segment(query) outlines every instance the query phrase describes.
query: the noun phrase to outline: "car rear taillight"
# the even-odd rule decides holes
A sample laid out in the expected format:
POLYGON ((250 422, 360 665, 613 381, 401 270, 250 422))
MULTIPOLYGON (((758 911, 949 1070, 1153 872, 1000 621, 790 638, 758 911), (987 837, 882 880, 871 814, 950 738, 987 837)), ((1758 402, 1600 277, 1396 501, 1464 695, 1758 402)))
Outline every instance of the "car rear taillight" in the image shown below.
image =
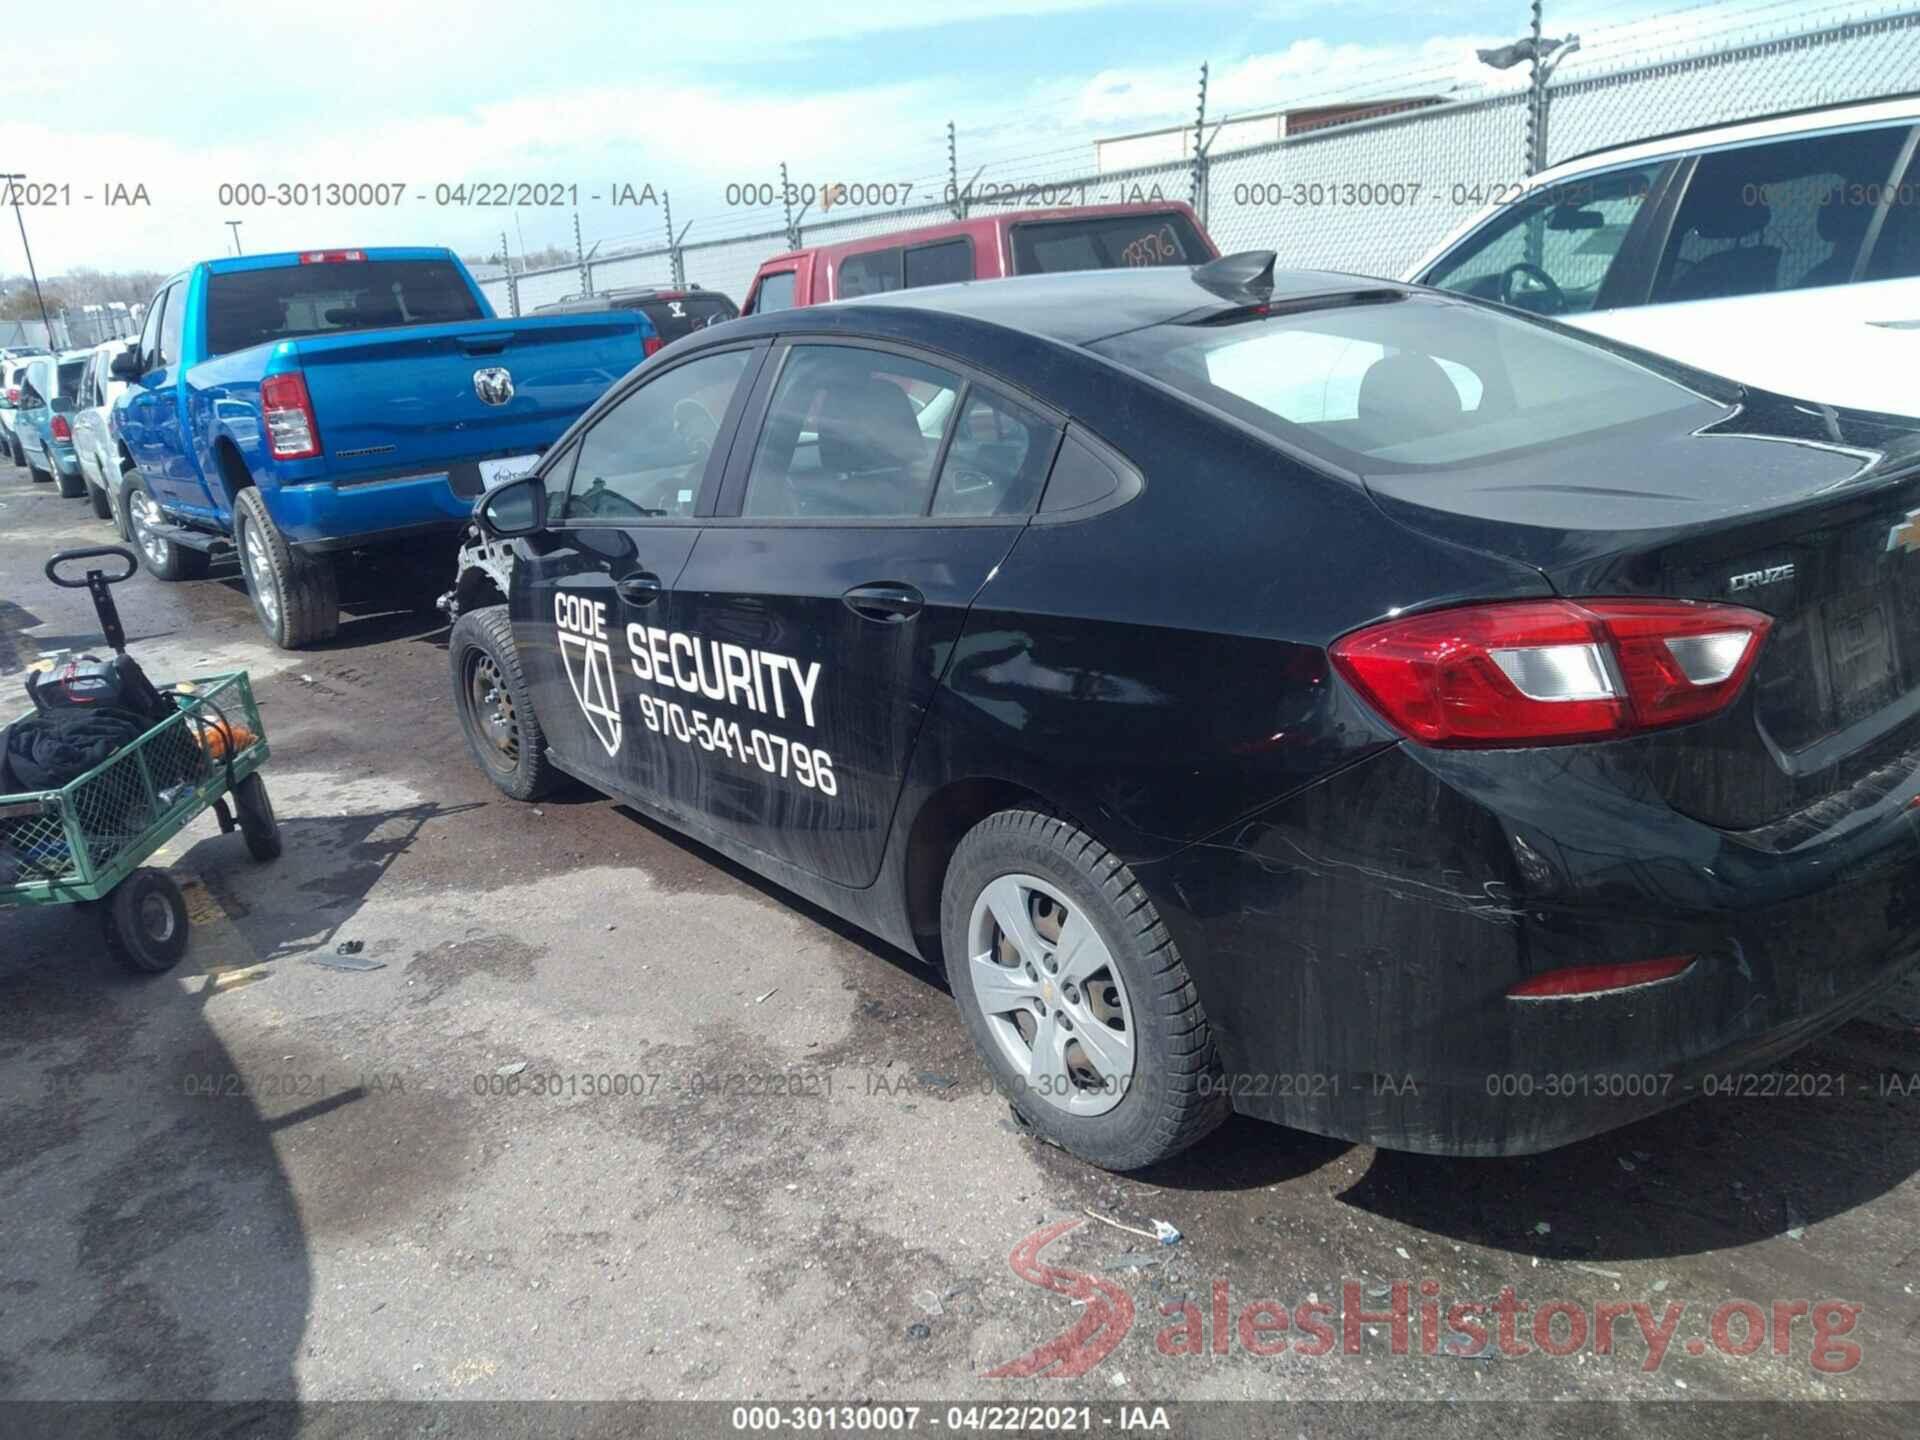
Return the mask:
POLYGON ((72 432, 71 426, 66 416, 57 414, 50 419, 50 432, 53 439, 57 441, 71 442, 72 432))
POLYGON ((268 435, 271 454, 278 459, 312 458, 320 453, 317 426, 303 375, 297 372, 265 376, 260 387, 262 413, 268 435))
POLYGON ((299 264, 305 264, 363 262, 366 258, 364 251, 341 249, 303 252, 299 256, 299 264))
POLYGON ((1458 747, 1518 746, 1607 739, 1705 718, 1729 706, 1742 687, 1772 622, 1761 612, 1716 603, 1664 600, 1518 600, 1437 611, 1371 626, 1338 640, 1329 652, 1337 669, 1403 734, 1427 745, 1458 747))
POLYGON ((9 405, 17 406, 20 392, 18 387, 9 387, 6 392, 6 398, 9 405))
POLYGON ((643 358, 650 357, 663 348, 664 342, 657 334, 645 338, 643 342, 643 358))

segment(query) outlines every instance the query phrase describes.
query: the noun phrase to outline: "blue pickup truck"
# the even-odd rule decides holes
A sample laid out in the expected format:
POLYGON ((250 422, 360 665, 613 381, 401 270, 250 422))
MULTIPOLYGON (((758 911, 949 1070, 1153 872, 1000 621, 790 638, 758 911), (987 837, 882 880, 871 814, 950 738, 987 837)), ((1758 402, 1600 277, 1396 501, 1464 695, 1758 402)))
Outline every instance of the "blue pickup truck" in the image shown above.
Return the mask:
POLYGON ((525 469, 609 386, 661 345, 650 321, 635 310, 502 321, 454 254, 439 248, 376 248, 266 254, 201 262, 164 283, 150 306, 142 334, 112 366, 129 383, 112 412, 126 470, 124 514, 149 569, 162 580, 197 579, 220 549, 235 549, 259 620, 276 645, 293 650, 325 641, 338 630, 339 596, 336 562, 343 553, 399 546, 415 564, 422 540, 458 538, 484 488, 525 469))

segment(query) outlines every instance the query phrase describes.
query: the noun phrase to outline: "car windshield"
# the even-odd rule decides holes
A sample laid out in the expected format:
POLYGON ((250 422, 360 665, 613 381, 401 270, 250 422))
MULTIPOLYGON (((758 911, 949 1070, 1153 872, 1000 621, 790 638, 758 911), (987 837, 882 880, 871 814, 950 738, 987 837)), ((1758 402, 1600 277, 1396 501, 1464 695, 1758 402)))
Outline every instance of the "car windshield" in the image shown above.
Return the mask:
POLYGON ((207 319, 209 354, 218 355, 268 342, 312 335, 484 318, 478 303, 453 262, 429 260, 370 260, 287 265, 255 270, 216 272, 209 279, 207 319))
POLYGON ((1697 407, 1706 420, 1722 412, 1733 391, 1715 397, 1597 345, 1486 307, 1432 296, 1393 296, 1282 314, 1240 313, 1223 322, 1154 326, 1093 344, 1093 349, 1348 469, 1379 472, 1468 463, 1697 407))

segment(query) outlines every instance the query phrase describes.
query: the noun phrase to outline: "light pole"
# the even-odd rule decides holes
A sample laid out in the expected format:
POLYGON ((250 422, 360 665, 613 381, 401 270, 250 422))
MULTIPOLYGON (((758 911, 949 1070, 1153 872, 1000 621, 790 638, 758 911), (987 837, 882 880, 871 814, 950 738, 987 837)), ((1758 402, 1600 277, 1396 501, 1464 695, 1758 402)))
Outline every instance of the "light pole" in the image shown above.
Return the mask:
POLYGON ((1529 63, 1530 73, 1526 149, 1527 174, 1532 175, 1546 168, 1547 154, 1546 134, 1547 118, 1546 88, 1551 75, 1561 61, 1580 48, 1579 36, 1570 35, 1563 39, 1544 37, 1542 33, 1543 16, 1541 0, 1533 0, 1530 34, 1522 39, 1497 48, 1477 50, 1478 59, 1493 68, 1506 70, 1523 61, 1529 63))
POLYGON ((236 257, 243 253, 240 239, 239 230, 242 220, 230 220, 224 222, 231 228, 236 257))
POLYGON ((25 174, 0 172, 0 181, 6 182, 13 204, 32 283, 46 333, 46 342, 50 350, 54 347, 54 338, 27 238, 20 203, 20 184, 25 178, 25 174))

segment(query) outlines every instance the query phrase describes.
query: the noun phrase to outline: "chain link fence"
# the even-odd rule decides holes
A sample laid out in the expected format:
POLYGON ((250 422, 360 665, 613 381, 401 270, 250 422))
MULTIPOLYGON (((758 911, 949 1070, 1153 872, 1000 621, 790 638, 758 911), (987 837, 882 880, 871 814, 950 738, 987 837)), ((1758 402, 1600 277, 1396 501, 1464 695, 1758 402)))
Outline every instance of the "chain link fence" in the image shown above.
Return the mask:
MULTIPOLYGON (((1526 175, 1528 93, 1523 90, 1439 103, 1310 131, 1275 143, 1117 173, 1087 174, 1082 150, 983 166, 977 179, 1071 187, 1088 202, 1126 192, 1193 201, 1223 253, 1255 248, 1276 250, 1281 264, 1393 276, 1403 273, 1454 228, 1526 175)), ((1814 106, 1864 100, 1920 89, 1920 8, 1554 79, 1544 89, 1545 154, 1550 165, 1591 150, 1678 131, 1814 106)), ((741 300, 761 262, 792 247, 786 227, 678 247, 687 280, 741 300)), ((939 202, 796 225, 804 245, 827 244, 939 222, 954 215, 952 205, 939 202)), ((482 281, 500 312, 518 314, 581 291, 581 264, 482 281)), ((664 246, 591 259, 585 263, 591 290, 673 283, 675 251, 664 246)))

